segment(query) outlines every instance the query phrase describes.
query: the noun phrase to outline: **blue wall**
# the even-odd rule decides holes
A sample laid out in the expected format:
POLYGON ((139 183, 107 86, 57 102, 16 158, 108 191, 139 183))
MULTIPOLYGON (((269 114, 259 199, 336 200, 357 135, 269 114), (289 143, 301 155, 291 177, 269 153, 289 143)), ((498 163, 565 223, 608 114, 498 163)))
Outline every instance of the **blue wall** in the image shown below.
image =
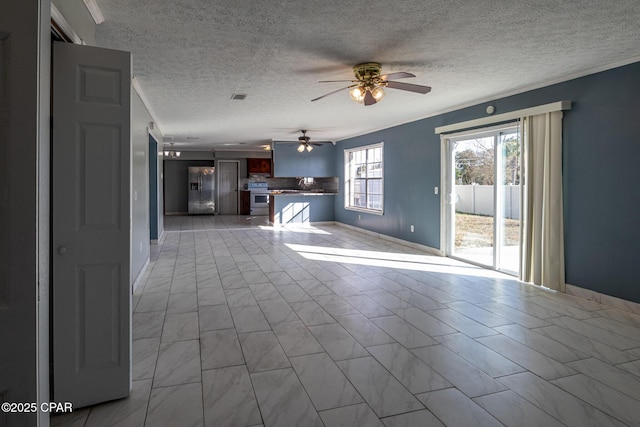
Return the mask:
MULTIPOLYGON (((343 165, 343 149, 384 141, 385 169, 385 214, 381 216, 360 213, 344 210, 344 193, 336 198, 335 215, 337 221, 440 249, 440 197, 433 192, 435 186, 440 186, 440 137, 434 133, 435 127, 483 117, 487 104, 495 105, 497 114, 562 100, 572 101, 572 110, 565 112, 563 123, 563 159, 566 283, 640 303, 640 279, 637 266, 640 248, 640 62, 626 66, 399 126, 339 142, 335 154, 336 165, 343 165), (415 233, 408 232, 410 224, 415 224, 415 233)), ((343 192, 344 171, 337 167, 343 192)))
POLYGON ((336 176, 335 157, 335 146, 327 143, 319 146, 314 146, 313 152, 306 152, 300 153, 297 151, 298 143, 280 142, 274 142, 274 177, 331 177, 336 176))
POLYGON ((440 186, 440 138, 434 134, 433 126, 428 124, 423 121, 419 121, 339 142, 336 151, 336 164, 344 165, 344 149, 376 143, 384 142, 384 216, 343 209, 344 203, 344 168, 339 168, 338 175, 340 179, 340 193, 336 200, 336 221, 349 224, 391 236, 437 248, 439 247, 440 231, 439 216, 440 206, 439 195, 434 195, 433 186, 440 186), (415 225, 415 233, 410 233, 410 225, 415 225))

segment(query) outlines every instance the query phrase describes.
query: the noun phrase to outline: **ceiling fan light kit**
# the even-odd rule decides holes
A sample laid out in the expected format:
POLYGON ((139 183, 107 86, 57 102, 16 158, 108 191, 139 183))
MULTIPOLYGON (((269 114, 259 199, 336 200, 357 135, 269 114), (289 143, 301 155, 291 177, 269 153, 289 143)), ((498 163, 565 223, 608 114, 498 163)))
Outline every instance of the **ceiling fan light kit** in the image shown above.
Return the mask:
POLYGON ((307 130, 301 130, 302 136, 298 137, 299 144, 297 148, 298 153, 302 153, 306 150, 307 152, 311 152, 313 150, 313 146, 320 146, 321 144, 317 142, 312 143, 310 140, 310 137, 306 136, 306 134, 307 130))
POLYGON ((369 91, 377 103, 384 97, 385 93, 382 87, 374 87, 368 88, 359 86, 350 90, 350 95, 353 101, 360 103, 364 103, 364 101, 367 91, 369 91))
POLYGON ((407 72, 398 72, 385 75, 381 75, 381 64, 376 62, 369 62, 356 65, 353 69, 355 80, 321 81, 321 83, 330 82, 350 82, 354 84, 326 94, 311 101, 316 101, 330 95, 341 91, 345 89, 350 89, 349 94, 353 101, 364 104, 366 106, 372 105, 380 101, 385 95, 384 88, 390 88, 424 94, 430 92, 431 88, 427 86, 404 83, 391 80, 392 79, 397 79, 415 77, 415 75, 407 72))
POLYGON ((181 153, 180 151, 175 151, 174 148, 174 143, 171 143, 171 149, 168 151, 165 150, 164 153, 164 157, 171 159, 175 159, 174 160, 180 157, 181 153))

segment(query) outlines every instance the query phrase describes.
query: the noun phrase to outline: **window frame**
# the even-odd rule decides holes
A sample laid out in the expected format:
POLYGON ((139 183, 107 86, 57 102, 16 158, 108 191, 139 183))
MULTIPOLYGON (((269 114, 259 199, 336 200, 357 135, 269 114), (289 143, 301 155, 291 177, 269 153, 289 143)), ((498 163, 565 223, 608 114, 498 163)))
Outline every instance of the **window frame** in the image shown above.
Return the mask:
POLYGON ((380 215, 384 215, 384 142, 382 141, 377 143, 368 145, 344 149, 344 157, 345 179, 344 186, 345 190, 344 209, 348 210, 380 215), (364 179, 365 197, 365 205, 369 203, 369 194, 368 189, 370 180, 379 180, 381 192, 380 195, 380 209, 371 208, 356 206, 352 204, 353 200, 354 184, 356 178, 355 173, 352 177, 351 157, 353 153, 365 151, 365 163, 367 172, 369 163, 379 163, 377 162, 370 162, 367 157, 368 150, 381 148, 380 165, 381 163, 381 177, 371 177, 366 176, 364 179))

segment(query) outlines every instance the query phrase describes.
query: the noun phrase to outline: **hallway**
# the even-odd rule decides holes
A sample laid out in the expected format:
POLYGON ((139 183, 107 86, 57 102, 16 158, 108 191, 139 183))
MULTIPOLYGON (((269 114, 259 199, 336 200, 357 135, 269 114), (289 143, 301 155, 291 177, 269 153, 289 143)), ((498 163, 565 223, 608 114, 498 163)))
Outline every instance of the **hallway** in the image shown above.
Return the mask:
POLYGON ((640 317, 563 294, 556 294, 523 284, 509 276, 444 258, 344 227, 331 225, 289 229, 267 227, 264 217, 165 217, 165 239, 152 248, 152 260, 133 298, 133 389, 131 397, 51 418, 54 426, 358 426, 573 425, 577 426, 638 425, 640 418, 640 317))

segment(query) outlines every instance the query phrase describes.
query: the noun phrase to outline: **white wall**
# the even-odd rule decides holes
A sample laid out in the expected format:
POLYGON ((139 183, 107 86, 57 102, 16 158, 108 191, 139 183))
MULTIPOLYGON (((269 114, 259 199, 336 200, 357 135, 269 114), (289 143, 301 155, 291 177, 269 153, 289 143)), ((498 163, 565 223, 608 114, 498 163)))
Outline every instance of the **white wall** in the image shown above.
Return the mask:
POLYGON ((132 89, 131 106, 132 117, 131 126, 131 164, 132 198, 131 203, 132 209, 131 240, 131 280, 133 284, 142 272, 149 259, 150 251, 149 198, 149 149, 148 126, 153 120, 136 91, 132 89))

